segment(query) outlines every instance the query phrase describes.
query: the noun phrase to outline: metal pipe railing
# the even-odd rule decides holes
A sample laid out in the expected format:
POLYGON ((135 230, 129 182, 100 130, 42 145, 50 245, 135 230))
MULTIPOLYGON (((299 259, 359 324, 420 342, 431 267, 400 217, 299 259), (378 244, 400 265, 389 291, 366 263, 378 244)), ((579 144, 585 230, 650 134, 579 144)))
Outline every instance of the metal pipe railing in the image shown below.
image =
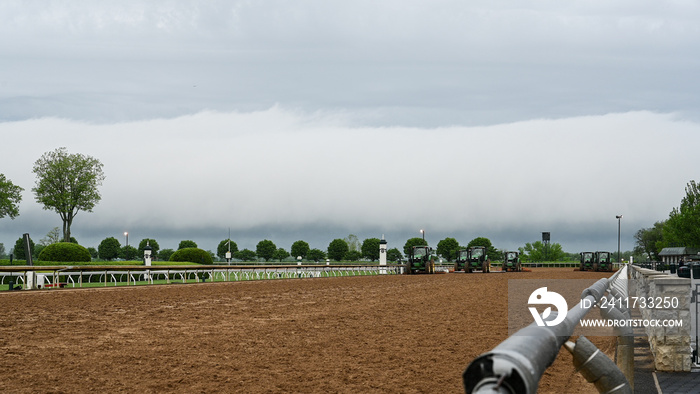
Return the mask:
MULTIPOLYGON (((541 376, 544 372, 555 360, 561 347, 572 334, 574 329, 591 308, 597 304, 606 291, 608 283, 608 279, 601 279, 583 291, 581 298, 584 302, 579 302, 569 310, 565 319, 556 326, 539 326, 534 323, 520 330, 490 351, 474 359, 463 373, 463 382, 466 393, 502 393, 506 394, 527 393, 536 393, 541 376)), ((550 316, 556 317, 553 311, 550 316)))

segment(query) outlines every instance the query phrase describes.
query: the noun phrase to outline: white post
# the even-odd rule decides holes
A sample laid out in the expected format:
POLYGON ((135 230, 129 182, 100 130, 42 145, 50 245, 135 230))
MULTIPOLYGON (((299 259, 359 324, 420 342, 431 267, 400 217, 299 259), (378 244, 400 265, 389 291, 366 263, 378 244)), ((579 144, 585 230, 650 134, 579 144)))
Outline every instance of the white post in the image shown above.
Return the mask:
POLYGON ((24 289, 26 290, 30 290, 37 289, 37 275, 35 271, 26 271, 25 278, 25 284, 24 289))
MULTIPOLYGON (((380 241, 380 259, 379 257, 380 263, 379 261, 380 266, 386 266, 387 264, 387 242, 384 238, 384 235, 382 235, 382 239, 380 241)), ((381 268, 380 270, 380 274, 386 274, 386 268, 381 268)))

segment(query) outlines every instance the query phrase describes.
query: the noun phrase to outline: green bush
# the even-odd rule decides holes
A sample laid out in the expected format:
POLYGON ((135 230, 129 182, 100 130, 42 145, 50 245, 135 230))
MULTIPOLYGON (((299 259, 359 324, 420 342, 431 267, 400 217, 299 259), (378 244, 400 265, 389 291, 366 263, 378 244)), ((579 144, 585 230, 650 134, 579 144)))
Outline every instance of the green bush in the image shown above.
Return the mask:
POLYGON ((60 242, 49 245, 42 249, 38 257, 38 260, 45 261, 68 262, 91 262, 91 257, 90 252, 85 247, 72 243, 60 242))
POLYGON ((183 248, 173 253, 168 261, 179 262, 189 262, 203 264, 213 264, 213 260, 209 252, 198 248, 183 248))

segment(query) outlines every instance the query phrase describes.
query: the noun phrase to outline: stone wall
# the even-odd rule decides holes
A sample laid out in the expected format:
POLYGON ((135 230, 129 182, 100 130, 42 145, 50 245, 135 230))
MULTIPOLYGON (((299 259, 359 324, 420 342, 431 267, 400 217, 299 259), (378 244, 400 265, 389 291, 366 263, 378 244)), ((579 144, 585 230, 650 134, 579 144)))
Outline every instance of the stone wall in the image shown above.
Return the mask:
POLYGON ((690 344, 690 310, 691 280, 652 270, 632 266, 630 273, 632 285, 630 290, 633 296, 646 298, 673 297, 678 299, 678 308, 664 308, 663 306, 654 308, 639 308, 641 318, 649 321, 656 320, 682 320, 682 326, 676 327, 663 327, 649 326, 644 328, 655 360, 656 371, 690 371, 692 350, 690 344))

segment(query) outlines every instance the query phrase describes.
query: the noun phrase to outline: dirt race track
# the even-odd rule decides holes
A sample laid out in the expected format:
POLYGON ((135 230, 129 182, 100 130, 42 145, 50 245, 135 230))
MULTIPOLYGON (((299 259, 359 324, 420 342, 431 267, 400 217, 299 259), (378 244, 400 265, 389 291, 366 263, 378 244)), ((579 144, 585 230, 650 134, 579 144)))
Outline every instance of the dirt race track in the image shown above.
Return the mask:
MULTIPOLYGON (((574 271, 570 268, 555 269, 534 269, 531 273, 451 274, 410 276, 380 276, 109 288, 0 293, 0 387, 9 392, 238 392, 253 393, 276 392, 355 393, 463 393, 461 374, 471 360, 507 338, 507 280, 517 278, 602 278, 610 274, 574 271)), ((539 392, 596 393, 595 388, 574 371, 569 353, 562 349, 557 360, 541 379, 539 392)), ((610 355, 613 338, 591 338, 610 355)))

